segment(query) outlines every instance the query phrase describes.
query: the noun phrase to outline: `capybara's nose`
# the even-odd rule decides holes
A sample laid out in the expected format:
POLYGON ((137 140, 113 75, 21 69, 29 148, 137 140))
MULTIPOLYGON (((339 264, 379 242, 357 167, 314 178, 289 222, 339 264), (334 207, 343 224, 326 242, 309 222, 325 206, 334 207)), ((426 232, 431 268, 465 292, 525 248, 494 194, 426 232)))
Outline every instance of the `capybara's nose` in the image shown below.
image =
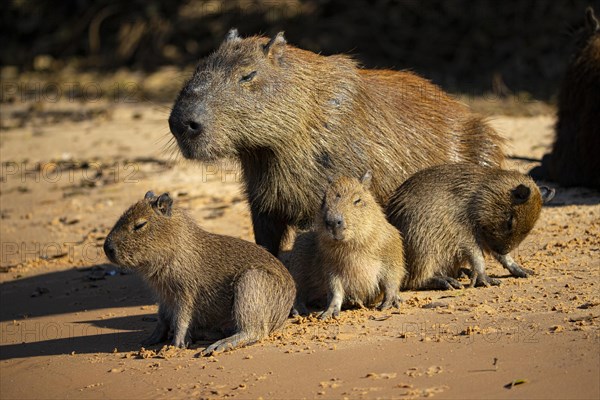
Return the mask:
POLYGON ((193 138, 197 137, 203 133, 204 128, 201 122, 196 119, 192 118, 187 118, 180 115, 180 113, 173 111, 170 116, 168 121, 170 130, 176 137, 180 138, 184 137, 193 138))
POLYGON ((331 214, 326 217, 325 222, 326 225, 330 230, 335 231, 343 230, 345 227, 345 222, 343 216, 340 214, 331 214))
POLYGON ((169 117, 168 122, 170 130, 174 136, 179 137, 180 137, 185 133, 186 127, 182 122, 179 116, 174 112, 173 111, 169 117))
POLYGON ((197 121, 193 120, 189 120, 184 124, 186 125, 187 133, 190 137, 194 138, 202 134, 203 130, 203 127, 201 123, 197 121))
POLYGON ((115 262, 114 261, 116 257, 116 249, 110 237, 110 236, 106 238, 106 239, 103 246, 105 254, 106 254, 107 258, 113 262, 115 262))

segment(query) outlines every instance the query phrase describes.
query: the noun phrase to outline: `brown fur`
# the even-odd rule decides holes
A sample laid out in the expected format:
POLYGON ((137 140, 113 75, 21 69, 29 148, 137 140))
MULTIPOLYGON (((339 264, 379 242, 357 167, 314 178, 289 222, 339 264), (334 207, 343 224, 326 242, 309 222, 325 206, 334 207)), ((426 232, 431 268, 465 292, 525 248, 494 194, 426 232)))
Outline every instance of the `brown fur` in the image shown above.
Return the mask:
POLYGON ((538 188, 532 179, 515 171, 509 171, 463 163, 436 166, 419 172, 402 184, 392 196, 387 207, 388 220, 403 233, 408 275, 403 286, 408 289, 425 289, 429 288, 448 289, 462 286, 456 280, 464 263, 470 263, 473 269, 471 285, 499 284, 498 280, 486 276, 482 251, 490 252, 515 276, 524 277, 534 272, 522 268, 516 264, 509 254, 527 235, 533 227, 539 216, 543 201, 550 201, 555 191, 545 188, 538 188))
POLYGON ((405 273, 401 233, 388 223, 381 208, 368 189, 371 177, 368 173, 360 182, 355 178, 341 177, 334 181, 327 190, 323 200, 322 207, 315 220, 314 230, 300 234, 295 243, 290 258, 290 270, 297 283, 298 291, 295 307, 298 313, 307 313, 306 304, 327 297, 328 301, 326 310, 321 315, 321 319, 338 315, 343 302, 359 305, 375 305, 378 301, 380 310, 399 305, 399 289, 405 273))
POLYGON ((542 169, 545 178, 559 183, 564 186, 587 186, 600 190, 600 120, 600 25, 594 14, 592 7, 586 10, 586 25, 580 41, 579 48, 568 67, 560 90, 558 102, 558 120, 556 126, 556 138, 550 155, 544 157, 542 169))
POLYGON ((345 55, 323 56, 288 45, 281 33, 270 40, 264 37, 239 38, 233 30, 218 49, 199 64, 195 73, 182 90, 173 107, 168 123, 185 158, 207 161, 231 156, 241 160, 245 187, 251 209, 256 242, 276 255, 289 227, 308 227, 318 209, 328 176, 360 176, 365 167, 373 172, 372 192, 379 204, 385 204, 392 191, 413 173, 426 167, 446 162, 469 162, 484 165, 499 166, 503 159, 502 140, 483 120, 430 82, 410 72, 360 69, 356 61, 345 55))
POLYGON ((171 207, 172 201, 166 193, 157 198, 150 191, 144 199, 135 204, 124 213, 106 239, 104 249, 111 262, 133 269, 141 275, 159 298, 159 321, 155 331, 143 344, 154 344, 166 340, 170 329, 174 331, 173 345, 185 348, 190 340, 215 336, 232 335, 216 342, 204 350, 203 354, 226 350, 258 341, 283 325, 295 298, 295 287, 292 277, 278 260, 259 246, 236 238, 208 233, 200 228, 183 210, 171 207))

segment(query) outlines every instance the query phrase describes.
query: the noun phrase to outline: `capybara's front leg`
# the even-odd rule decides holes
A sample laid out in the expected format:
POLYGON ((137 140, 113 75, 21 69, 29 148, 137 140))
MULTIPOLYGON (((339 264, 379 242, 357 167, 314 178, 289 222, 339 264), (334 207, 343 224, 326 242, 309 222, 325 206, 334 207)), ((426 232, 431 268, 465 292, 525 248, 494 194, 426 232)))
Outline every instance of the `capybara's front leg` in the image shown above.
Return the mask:
POLYGON ((175 309, 174 314, 172 318, 172 326, 174 331, 174 335, 172 345, 181 348, 185 348, 189 345, 190 341, 190 337, 189 328, 191 323, 192 315, 192 311, 190 306, 186 305, 178 304, 175 309))
POLYGON ((482 286, 486 287, 493 286, 497 286, 501 284, 499 279, 489 277, 485 271, 485 262, 484 257, 482 252, 474 250, 470 256, 470 260, 472 267, 472 271, 470 287, 478 287, 482 286))
POLYGON ((328 306, 326 310, 319 316, 319 319, 327 319, 331 317, 338 317, 341 310, 342 305, 344 297, 344 289, 341 281, 338 277, 332 276, 329 283, 328 302, 328 306))
POLYGON ((276 256, 278 255, 283 239, 288 229, 288 224, 285 222, 272 217, 264 213, 257 211, 253 208, 251 211, 255 240, 256 244, 264 247, 272 254, 276 256))
POLYGON ((167 313, 165 306, 159 305, 158 316, 158 321, 154 330, 152 334, 141 342, 142 345, 147 346, 156 344, 167 340, 170 328, 170 318, 167 313))
POLYGON ((496 253, 493 253, 494 257, 501 263, 503 267, 507 269, 511 274, 513 276, 521 278, 525 278, 531 275, 533 275, 536 273, 534 271, 526 268, 524 268, 517 264, 512 257, 508 254, 504 255, 496 253))

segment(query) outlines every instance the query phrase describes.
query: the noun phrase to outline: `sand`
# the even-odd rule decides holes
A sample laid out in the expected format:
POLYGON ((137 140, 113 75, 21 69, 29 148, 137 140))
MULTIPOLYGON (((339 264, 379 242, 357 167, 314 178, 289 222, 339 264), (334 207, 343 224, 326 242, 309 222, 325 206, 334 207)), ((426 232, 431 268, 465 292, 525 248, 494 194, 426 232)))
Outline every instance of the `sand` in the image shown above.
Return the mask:
MULTIPOLYGON (((600 193, 585 189, 558 189, 554 202, 544 208, 538 224, 514 254, 517 261, 537 274, 529 279, 512 278, 499 264, 488 258, 488 273, 503 280, 499 287, 443 291, 403 292, 403 306, 393 311, 356 310, 343 312, 338 320, 323 322, 310 318, 290 318, 284 330, 255 345, 208 358, 196 357, 208 343, 197 343, 187 350, 156 346, 145 349, 138 343, 154 329, 157 308, 151 294, 138 277, 109 264, 102 251, 103 238, 123 211, 147 191, 168 192, 209 231, 253 240, 249 211, 241 191, 239 170, 233 160, 207 165, 183 161, 171 143, 167 124, 168 104, 99 101, 87 103, 57 102, 2 104, 0 144, 2 167, 0 197, 2 257, 0 265, 0 398, 352 398, 600 398, 600 193)), ((490 115, 491 123, 509 139, 511 167, 527 172, 550 147, 554 116, 548 112, 529 116, 490 115)))

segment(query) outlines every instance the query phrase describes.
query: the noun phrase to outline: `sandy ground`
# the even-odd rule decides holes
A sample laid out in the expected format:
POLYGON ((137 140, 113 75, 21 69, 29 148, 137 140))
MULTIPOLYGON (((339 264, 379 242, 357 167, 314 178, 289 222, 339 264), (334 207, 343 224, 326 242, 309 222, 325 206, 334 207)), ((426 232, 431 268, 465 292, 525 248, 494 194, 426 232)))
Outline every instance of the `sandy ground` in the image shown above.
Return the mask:
MULTIPOLYGON (((511 278, 495 261, 489 260, 489 274, 503 278, 501 287, 449 291, 404 292, 401 309, 385 312, 362 310, 344 312, 338 321, 320 322, 310 319, 290 319, 284 330, 259 344, 209 358, 196 357, 206 343, 197 343, 189 350, 154 347, 143 350, 138 343, 153 330, 157 309, 140 279, 107 263, 101 248, 106 233, 125 209, 148 190, 172 192, 178 203, 189 209, 206 230, 253 240, 248 208, 240 191, 240 174, 234 162, 205 165, 184 162, 170 149, 167 123, 168 105, 112 102, 81 103, 2 104, 1 162, 0 365, 0 398, 420 398, 600 398, 600 194, 586 189, 559 189, 553 204, 544 208, 536 228, 514 254, 518 261, 538 274, 530 279, 511 278)), ((546 113, 525 117, 493 115, 490 120, 509 140, 512 167, 524 172, 535 165, 552 140, 553 114, 546 113)))

